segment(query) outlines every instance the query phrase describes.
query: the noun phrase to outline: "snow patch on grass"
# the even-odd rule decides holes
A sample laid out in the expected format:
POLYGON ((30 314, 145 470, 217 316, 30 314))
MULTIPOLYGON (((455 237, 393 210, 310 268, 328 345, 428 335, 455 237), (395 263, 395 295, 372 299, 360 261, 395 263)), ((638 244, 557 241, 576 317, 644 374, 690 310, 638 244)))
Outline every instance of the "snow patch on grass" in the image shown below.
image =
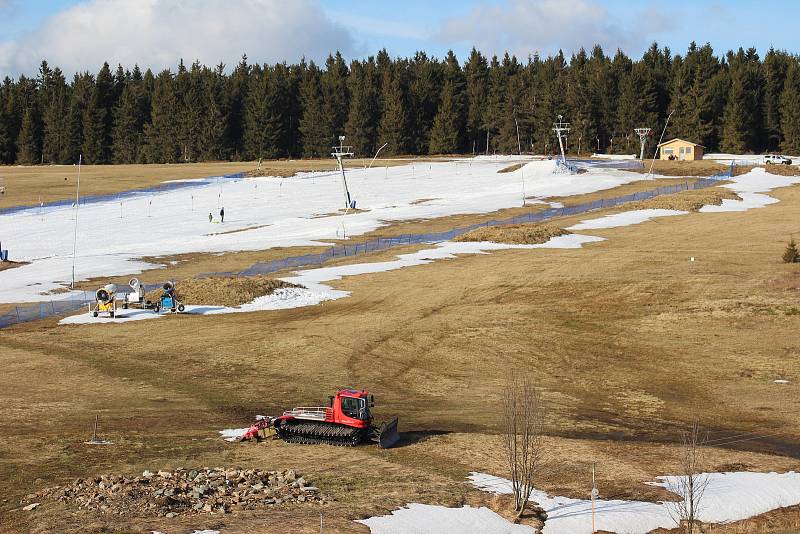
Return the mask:
MULTIPOLYGON (((776 509, 800 504, 800 472, 777 473, 729 472, 725 473, 708 473, 703 475, 707 483, 699 511, 699 517, 703 522, 716 523, 727 523, 747 519, 776 509)), ((675 523, 669 512, 669 506, 659 502, 612 500, 599 499, 595 502, 597 529, 612 532, 622 532, 630 534, 644 534, 658 528, 675 528, 675 523)), ((536 489, 531 498, 549 514, 542 534, 569 534, 591 530, 591 500, 553 496, 536 489)), ((475 487, 488 492, 498 494, 511 494, 511 484, 507 479, 473 471, 468 478, 475 487)), ((662 476, 650 484, 678 493, 681 485, 677 476, 662 476)))
POLYGON ((486 507, 475 508, 468 506, 457 508, 411 503, 405 507, 394 511, 389 515, 373 517, 355 521, 369 527, 371 533, 376 534, 471 534, 475 533, 488 534, 535 534, 536 530, 531 527, 512 523, 486 507))

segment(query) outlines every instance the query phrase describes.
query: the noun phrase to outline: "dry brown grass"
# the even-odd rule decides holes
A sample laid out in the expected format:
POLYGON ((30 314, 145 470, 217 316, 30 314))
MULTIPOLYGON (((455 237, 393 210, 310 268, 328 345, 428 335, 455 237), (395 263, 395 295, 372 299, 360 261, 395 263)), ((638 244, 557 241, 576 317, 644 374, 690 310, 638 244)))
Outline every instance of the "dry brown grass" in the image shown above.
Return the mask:
POLYGON ((554 237, 569 234, 570 232, 558 226, 550 224, 521 224, 517 225, 494 226, 479 228, 462 235, 455 238, 454 241, 471 242, 481 242, 488 241, 500 243, 519 244, 539 244, 547 242, 554 237))
POLYGON ((1 261, 0 262, 0 271, 6 270, 22 266, 27 264, 27 262, 1 261))
POLYGON ((518 163, 513 165, 512 165, 499 170, 498 173, 509 173, 514 172, 522 168, 525 164, 526 163, 518 163))
MULTIPOLYGON (((797 230, 800 186, 771 192, 782 202, 745 213, 694 214, 597 232, 609 240, 577 250, 514 250, 464 257, 396 271, 345 278, 334 286, 353 292, 351 297, 304 309, 91 326, 58 327, 54 319, 4 329, 0 341, 0 486, 9 502, 0 502, 0 531, 23 532, 215 528, 236 532, 254 528, 319 532, 319 510, 302 508, 204 519, 200 524, 106 517, 46 505, 32 514, 18 513, 16 501, 30 490, 91 473, 211 465, 298 468, 339 499, 324 515, 331 530, 359 530, 350 519, 387 511, 410 501, 454 505, 466 502, 502 506, 502 501, 470 489, 463 481, 468 470, 502 473, 495 437, 501 385, 509 369, 530 373, 543 391, 554 454, 567 465, 563 474, 542 477, 544 490, 585 497, 590 460, 597 459, 603 496, 658 497, 640 482, 670 471, 680 430, 697 416, 715 439, 749 431, 755 439, 733 443, 711 455, 715 469, 789 470, 800 455, 800 344, 789 334, 800 329, 800 314, 788 312, 797 305, 800 266, 780 263, 786 237, 797 230), (391 450, 291 446, 280 442, 234 445, 216 439, 215 430, 247 424, 256 413, 273 414, 293 405, 323 403, 330 392, 345 385, 369 387, 376 395, 378 418, 399 415, 406 446, 391 450), (94 414, 101 413, 101 433, 115 441, 113 448, 93 449, 83 446, 94 414)), ((800 512, 790 508, 770 514, 769 523, 715 527, 720 533, 791 528, 800 512)))
POLYGON ((736 200, 742 200, 735 192, 728 189, 722 188, 711 189, 689 190, 674 194, 668 195, 664 195, 641 201, 637 201, 623 206, 627 210, 650 209, 664 209, 695 212, 706 205, 721 205, 723 199, 736 200))
MULTIPOLYGON (((710 176, 726 172, 731 167, 711 160, 687 161, 674 161, 656 160, 653 166, 653 174, 665 176, 710 176)), ((632 172, 646 174, 650 172, 652 160, 645 160, 643 168, 624 169, 632 172)))
MULTIPOLYGON (((300 286, 279 280, 265 277, 232 278, 227 277, 208 277, 183 280, 176 284, 176 293, 179 300, 185 304, 224 306, 235 307, 250 302, 259 297, 271 294, 278 289, 285 288, 300 287, 300 286)), ((147 298, 154 301, 162 294, 162 290, 158 289, 148 293, 147 298)))

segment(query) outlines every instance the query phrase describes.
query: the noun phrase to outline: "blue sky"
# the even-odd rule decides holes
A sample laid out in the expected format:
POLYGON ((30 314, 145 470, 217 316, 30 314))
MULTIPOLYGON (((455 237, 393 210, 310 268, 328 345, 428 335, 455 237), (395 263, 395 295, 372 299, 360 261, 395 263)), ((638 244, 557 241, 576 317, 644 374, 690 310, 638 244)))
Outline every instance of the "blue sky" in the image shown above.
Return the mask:
POLYGON ((398 2, 351 0, 0 0, 0 76, 34 72, 42 56, 68 72, 85 69, 96 71, 103 60, 156 68, 172 67, 181 56, 188 62, 197 59, 207 64, 232 63, 245 51, 253 61, 295 61, 303 56, 320 61, 330 51, 340 49, 350 58, 372 54, 385 46, 393 56, 406 56, 420 49, 441 58, 450 48, 462 59, 473 45, 489 54, 510 51, 523 58, 537 51, 545 56, 561 48, 567 53, 599 42, 610 54, 618 47, 632 55, 639 55, 654 40, 681 53, 691 41, 711 43, 719 53, 730 48, 755 46, 762 54, 770 47, 800 52, 800 38, 793 22, 800 20, 800 0, 704 0, 660 2, 645 0, 405 0, 398 2), (662 10, 665 3, 671 7, 669 13, 662 10))

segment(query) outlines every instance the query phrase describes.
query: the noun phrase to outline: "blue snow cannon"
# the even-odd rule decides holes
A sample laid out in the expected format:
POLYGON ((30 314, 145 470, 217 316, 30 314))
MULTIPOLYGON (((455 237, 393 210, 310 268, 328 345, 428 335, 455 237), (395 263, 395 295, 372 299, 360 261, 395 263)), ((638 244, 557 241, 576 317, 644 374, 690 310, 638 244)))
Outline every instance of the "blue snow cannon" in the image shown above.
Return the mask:
POLYGON ((177 298, 175 292, 175 283, 168 281, 163 284, 163 292, 158 302, 155 303, 154 308, 155 313, 159 313, 163 310, 173 313, 183 313, 185 310, 185 306, 177 298))

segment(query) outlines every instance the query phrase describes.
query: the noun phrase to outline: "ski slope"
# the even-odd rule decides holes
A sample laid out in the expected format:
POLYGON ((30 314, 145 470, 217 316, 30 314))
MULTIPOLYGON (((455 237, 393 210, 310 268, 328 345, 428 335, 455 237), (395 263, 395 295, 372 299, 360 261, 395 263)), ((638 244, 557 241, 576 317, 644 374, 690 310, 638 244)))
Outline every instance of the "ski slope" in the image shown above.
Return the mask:
MULTIPOLYGON (((99 277, 135 274, 152 267, 140 258, 204 252, 216 253, 323 244, 327 240, 366 233, 390 222, 432 218, 466 213, 484 213, 522 205, 523 190, 530 203, 543 198, 588 193, 643 179, 642 175, 614 169, 597 169, 581 175, 554 174, 555 162, 515 157, 483 157, 446 162, 416 163, 396 167, 348 170, 349 190, 360 211, 343 216, 338 212, 344 205, 341 177, 335 172, 304 173, 292 178, 267 177, 198 185, 155 194, 145 193, 80 206, 77 225, 76 281, 99 277), (508 173, 497 172, 519 160, 527 163, 522 170, 508 173), (225 207, 225 223, 217 223, 219 208, 225 207), (210 224, 208 217, 211 212, 216 221, 210 224)), ((75 209, 61 206, 28 209, 0 216, 0 238, 14 260, 31 263, 0 272, 0 303, 35 302, 68 297, 68 292, 53 296, 52 291, 63 291, 71 279, 75 209)))

